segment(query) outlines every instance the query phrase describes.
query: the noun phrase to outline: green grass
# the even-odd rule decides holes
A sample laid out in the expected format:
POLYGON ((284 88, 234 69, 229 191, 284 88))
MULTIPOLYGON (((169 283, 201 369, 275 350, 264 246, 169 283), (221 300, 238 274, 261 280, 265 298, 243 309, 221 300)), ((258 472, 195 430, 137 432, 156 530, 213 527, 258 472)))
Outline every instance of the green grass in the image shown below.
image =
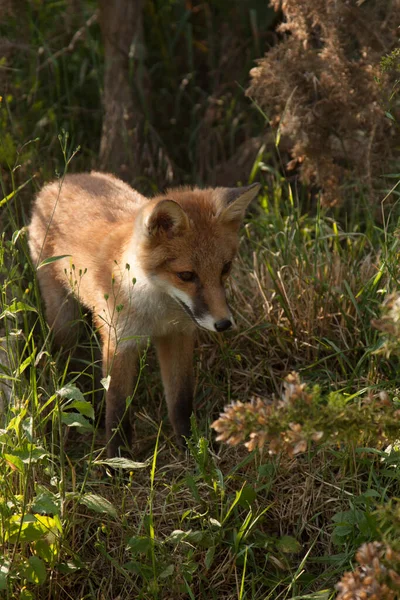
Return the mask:
MULTIPOLYGON (((6 59, 7 79, 0 110, 1 224, 0 255, 0 594, 9 599, 91 598, 290 600, 335 598, 335 583, 355 565, 354 556, 361 543, 380 540, 398 550, 399 453, 385 454, 386 443, 369 427, 349 439, 333 439, 333 423, 326 423, 327 438, 294 456, 284 448, 277 454, 224 445, 218 447, 210 425, 228 403, 259 398, 276 404, 283 393, 284 377, 295 369, 315 393, 316 412, 324 416, 335 401, 339 417, 348 406, 356 416, 369 400, 371 415, 379 398, 387 398, 391 412, 398 406, 398 343, 392 343, 390 356, 381 333, 370 323, 379 318, 385 297, 399 288, 398 205, 383 203, 383 217, 357 196, 351 206, 322 210, 314 194, 284 179, 275 167, 280 158, 263 149, 245 178, 263 182, 259 206, 255 207, 242 231, 240 254, 234 268, 229 290, 238 330, 226 335, 201 335, 196 349, 196 410, 188 456, 179 456, 168 422, 153 348, 142 358, 139 386, 133 400, 134 460, 110 461, 105 460, 103 418, 104 390, 99 385, 99 343, 89 319, 82 314, 82 337, 78 350, 67 356, 53 348, 27 246, 26 232, 32 196, 44 181, 69 172, 95 168, 101 127, 102 47, 97 24, 88 30, 86 40, 70 55, 57 52, 67 46, 73 34, 65 26, 66 2, 30 2, 22 20, 8 19, 0 34, 18 41, 22 31, 31 44, 29 53, 22 47, 6 59)), ((241 145, 264 126, 258 111, 245 98, 241 88, 253 58, 261 54, 266 40, 254 34, 273 18, 264 1, 252 1, 247 13, 241 4, 218 0, 213 13, 189 13, 185 2, 148 1, 144 20, 149 42, 147 62, 158 96, 145 121, 149 153, 155 158, 159 150, 168 154, 175 182, 211 182, 222 158, 234 157, 241 145), (224 46, 229 36, 219 34, 221 22, 228 21, 230 36, 244 45, 240 58, 234 52, 224 64, 224 46), (219 111, 209 122, 210 95, 219 111)), ((140 184, 142 192, 164 186, 165 174, 147 169, 140 184)), ((95 2, 83 2, 85 20, 93 13, 95 2)), ((314 416, 308 416, 303 425, 312 426, 314 416)))

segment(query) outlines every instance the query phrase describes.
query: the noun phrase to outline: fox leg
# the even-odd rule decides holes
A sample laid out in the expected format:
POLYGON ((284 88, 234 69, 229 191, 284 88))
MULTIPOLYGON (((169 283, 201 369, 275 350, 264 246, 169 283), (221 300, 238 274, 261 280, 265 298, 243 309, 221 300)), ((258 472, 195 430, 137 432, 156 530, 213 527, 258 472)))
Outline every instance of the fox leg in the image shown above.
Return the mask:
POLYGON ((137 359, 138 353, 136 348, 131 346, 124 346, 116 347, 109 339, 103 340, 103 358, 102 363, 103 377, 110 377, 109 385, 106 395, 106 420, 107 454, 110 457, 118 456, 118 448, 127 446, 130 450, 132 439, 132 432, 130 424, 129 411, 126 406, 126 399, 133 393, 135 377, 137 373, 137 359))
POLYGON ((194 387, 193 364, 193 359, 194 339, 192 334, 186 334, 176 333, 163 337, 159 337, 154 340, 160 365, 162 378, 167 402, 169 417, 178 440, 179 445, 183 444, 182 436, 190 437, 190 418, 193 408, 193 393, 194 387))
POLYGON ((37 273, 40 288, 45 304, 45 309, 46 319, 53 332, 55 343, 60 347, 71 348, 78 339, 78 326, 76 321, 79 317, 79 306, 77 301, 74 297, 54 276, 50 266, 46 266, 37 273))

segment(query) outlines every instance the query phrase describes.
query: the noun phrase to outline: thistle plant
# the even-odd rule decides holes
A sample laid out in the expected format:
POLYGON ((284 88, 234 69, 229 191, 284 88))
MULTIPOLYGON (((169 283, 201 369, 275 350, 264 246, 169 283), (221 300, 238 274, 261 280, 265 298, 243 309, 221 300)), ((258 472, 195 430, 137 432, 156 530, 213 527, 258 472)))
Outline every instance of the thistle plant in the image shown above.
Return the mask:
POLYGON ((336 587, 339 593, 335 600, 395 600, 399 598, 400 590, 400 553, 394 551, 391 546, 375 541, 376 542, 366 543, 361 546, 355 556, 358 566, 354 571, 345 573, 336 587))
POLYGON ((261 449, 267 446, 269 454, 273 455, 283 451, 291 457, 306 451, 313 444, 324 443, 339 444, 337 443, 370 444, 380 448, 395 440, 398 435, 398 422, 400 411, 395 403, 391 401, 386 393, 381 393, 374 397, 368 396, 355 402, 348 402, 348 398, 334 392, 323 398, 318 385, 310 390, 296 372, 292 372, 284 379, 283 394, 280 400, 256 398, 246 404, 239 401, 231 403, 212 425, 218 434, 217 441, 222 441, 232 446, 243 443, 248 450, 261 449))

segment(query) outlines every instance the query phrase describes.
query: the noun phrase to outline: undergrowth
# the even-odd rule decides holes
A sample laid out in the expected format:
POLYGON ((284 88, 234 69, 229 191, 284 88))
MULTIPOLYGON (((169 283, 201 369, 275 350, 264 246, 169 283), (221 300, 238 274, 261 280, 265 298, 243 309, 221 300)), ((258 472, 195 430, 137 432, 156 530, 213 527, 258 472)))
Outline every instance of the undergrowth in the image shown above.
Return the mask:
MULTIPOLYGON (((399 457, 396 421, 399 402, 397 320, 399 272, 398 206, 383 200, 380 215, 359 195, 341 208, 321 208, 315 194, 282 177, 271 152, 262 148, 246 179, 264 183, 259 203, 247 219, 229 288, 237 329, 226 335, 201 334, 196 351, 196 411, 186 457, 178 454, 167 418, 152 346, 142 356, 138 389, 133 400, 134 445, 131 460, 104 458, 103 388, 100 382, 99 343, 89 315, 81 315, 82 338, 72 355, 58 352, 52 344, 27 246, 26 230, 33 193, 46 180, 95 166, 101 126, 102 48, 98 27, 93 21, 72 53, 64 50, 81 24, 63 20, 66 3, 29 2, 20 22, 12 13, 1 33, 19 40, 3 49, 0 115, 0 211, 0 592, 5 598, 186 599, 294 600, 366 597, 392 598, 399 573, 399 457), (233 421, 241 411, 250 419, 232 442, 250 442, 250 448, 217 444, 211 426, 226 405, 231 407, 233 421), (30 44, 20 41, 22 30, 30 44)), ((169 138, 173 177, 180 182, 212 180, 222 159, 232 157, 262 122, 237 83, 238 62, 244 74, 253 55, 261 55, 266 40, 260 34, 260 25, 275 17, 264 1, 252 0, 249 12, 236 3, 219 0, 215 13, 195 12, 191 3, 148 1, 145 18, 151 37, 148 48, 161 98, 149 119, 149 129, 160 132, 160 143, 169 138), (228 10, 230 26, 219 36, 219 23, 228 10), (228 66, 224 62, 223 43, 228 44, 228 66)), ((165 182, 146 175, 140 189, 156 189, 165 182)), ((83 2, 83 24, 94 14, 95 2, 83 2)), ((230 171, 230 186, 242 178, 242 167, 230 171)))
MULTIPOLYGON (((301 210, 301 201, 278 175, 266 181, 258 213, 247 222, 230 288, 238 331, 227 336, 201 336, 197 351, 197 409, 187 458, 178 456, 163 407, 162 392, 151 348, 142 360, 139 389, 134 399, 135 461, 124 459, 106 460, 103 453, 102 391, 99 385, 98 341, 88 319, 82 318, 86 331, 79 351, 67 356, 58 354, 52 346, 27 249, 25 230, 14 219, 19 213, 18 193, 5 202, 6 216, 14 233, 1 239, 1 373, 2 415, 0 444, 1 556, 0 585, 7 597, 119 598, 334 598, 336 584, 363 543, 378 542, 392 548, 395 529, 382 516, 392 498, 398 497, 398 455, 396 448, 397 366, 396 352, 382 352, 384 338, 377 328, 383 299, 397 287, 397 223, 393 211, 382 227, 366 213, 365 222, 343 221, 341 215, 320 211, 314 216, 301 210), (216 416, 226 403, 248 401, 257 396, 250 418, 263 425, 274 414, 269 445, 259 454, 260 438, 254 437, 249 450, 216 448, 208 416, 216 416), (310 392, 295 378, 281 401, 284 379, 293 368, 315 388, 310 392)), ((263 163, 259 163, 257 177, 262 177, 263 163)))

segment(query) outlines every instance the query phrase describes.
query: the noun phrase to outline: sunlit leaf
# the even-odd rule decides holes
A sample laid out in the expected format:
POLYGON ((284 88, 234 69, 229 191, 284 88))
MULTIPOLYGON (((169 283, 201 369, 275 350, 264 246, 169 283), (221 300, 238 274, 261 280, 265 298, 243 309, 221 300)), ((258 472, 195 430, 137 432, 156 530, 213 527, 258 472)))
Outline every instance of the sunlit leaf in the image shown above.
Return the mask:
POLYGON ((28 560, 28 565, 25 569, 24 574, 27 580, 31 582, 39 585, 43 584, 46 580, 47 575, 46 570, 45 564, 42 559, 36 556, 31 556, 28 560))
POLYGON ((37 265, 37 269, 39 269, 47 265, 55 262, 67 257, 68 257, 72 256, 68 254, 64 255, 55 256, 47 258, 40 262, 38 266, 37 265))
POLYGON ((107 514, 115 518, 117 517, 117 512, 115 508, 110 501, 98 495, 94 494, 87 493, 81 497, 80 502, 93 511, 99 513, 107 514))
POLYGON ((66 425, 70 427, 76 427, 81 430, 87 432, 92 432, 93 428, 92 424, 82 415, 78 413, 72 413, 62 412, 62 417, 61 415, 62 422, 66 425))

